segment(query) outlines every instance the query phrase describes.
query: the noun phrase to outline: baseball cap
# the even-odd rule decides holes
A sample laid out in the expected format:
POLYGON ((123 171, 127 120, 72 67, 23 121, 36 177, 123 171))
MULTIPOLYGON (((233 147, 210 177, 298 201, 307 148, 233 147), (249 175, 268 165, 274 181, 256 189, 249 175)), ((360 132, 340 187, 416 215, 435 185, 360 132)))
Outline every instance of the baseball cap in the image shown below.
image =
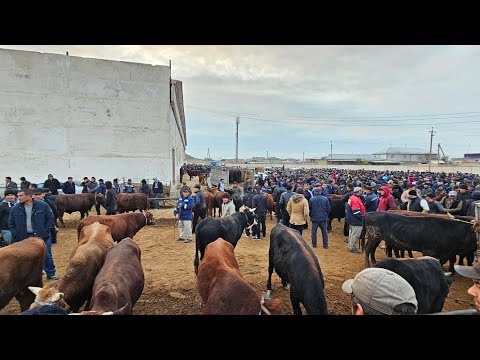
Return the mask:
POLYGON ((448 194, 448 196, 457 196, 457 192, 455 191, 450 191, 448 194))
POLYGON ((367 268, 356 275, 354 279, 350 279, 345 281, 342 286, 342 290, 349 294, 353 293, 358 299, 371 308, 384 314, 391 315, 396 306, 405 303, 409 303, 414 305, 418 310, 418 305, 414 289, 403 277, 389 270, 381 268, 367 268))
POLYGON ((461 275, 468 278, 479 280, 480 278, 480 262, 478 262, 471 266, 454 265, 455 271, 457 272, 461 275))
POLYGON ((353 191, 354 193, 362 190, 361 187, 354 187, 353 191))

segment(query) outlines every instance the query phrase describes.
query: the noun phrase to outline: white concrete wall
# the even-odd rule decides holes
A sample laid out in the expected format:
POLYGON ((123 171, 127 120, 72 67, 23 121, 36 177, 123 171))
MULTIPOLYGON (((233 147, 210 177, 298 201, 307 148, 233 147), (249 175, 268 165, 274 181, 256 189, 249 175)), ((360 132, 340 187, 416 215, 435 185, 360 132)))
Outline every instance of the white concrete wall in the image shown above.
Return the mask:
POLYGON ((172 174, 172 147, 177 155, 176 163, 183 163, 185 147, 174 122, 170 102, 169 67, 32 52, 0 49, 0 142, 3 146, 0 155, 1 177, 10 176, 18 183, 21 176, 25 176, 28 180, 38 182, 45 180, 48 173, 53 173, 56 178, 63 180, 70 176, 77 180, 93 176, 107 180, 115 177, 150 178, 157 177, 164 182, 173 180, 173 175, 178 179, 178 174, 172 174))

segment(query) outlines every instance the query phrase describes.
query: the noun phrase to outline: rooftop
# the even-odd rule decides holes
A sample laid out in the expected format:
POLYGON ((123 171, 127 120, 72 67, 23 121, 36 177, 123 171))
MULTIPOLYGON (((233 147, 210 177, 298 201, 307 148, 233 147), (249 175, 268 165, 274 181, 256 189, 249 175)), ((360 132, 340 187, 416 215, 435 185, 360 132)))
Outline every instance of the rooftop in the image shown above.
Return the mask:
POLYGON ((331 158, 329 154, 321 159, 339 161, 354 161, 358 159, 365 161, 378 160, 378 158, 377 157, 370 154, 332 154, 331 158))
POLYGON ((389 147, 373 154, 373 155, 394 154, 401 154, 420 155, 429 154, 429 151, 419 148, 398 147, 389 147))

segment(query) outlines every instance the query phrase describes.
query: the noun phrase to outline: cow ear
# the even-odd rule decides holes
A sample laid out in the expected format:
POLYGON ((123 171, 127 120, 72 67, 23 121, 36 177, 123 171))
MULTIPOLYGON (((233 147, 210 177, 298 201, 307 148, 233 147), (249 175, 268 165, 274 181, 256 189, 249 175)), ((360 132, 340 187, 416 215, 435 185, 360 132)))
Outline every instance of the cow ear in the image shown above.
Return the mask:
POLYGON ((246 206, 242 205, 239 210, 239 212, 244 212, 245 208, 245 207, 246 206))
POLYGON ((33 294, 38 295, 39 291, 43 288, 37 287, 33 287, 31 286, 27 288, 33 293, 33 294))

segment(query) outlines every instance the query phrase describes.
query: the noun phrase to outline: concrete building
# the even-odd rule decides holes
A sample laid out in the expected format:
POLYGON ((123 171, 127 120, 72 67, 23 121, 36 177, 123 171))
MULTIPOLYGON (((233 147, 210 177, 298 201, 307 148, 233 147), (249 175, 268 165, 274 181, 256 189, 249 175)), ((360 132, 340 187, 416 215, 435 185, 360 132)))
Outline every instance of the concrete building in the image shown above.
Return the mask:
POLYGON ((163 183, 170 182, 175 186, 179 180, 179 167, 185 162, 186 132, 182 85, 181 81, 170 79, 170 66, 154 65, 26 51, 0 49, 0 142, 3 146, 0 156, 2 166, 0 178, 10 176, 18 183, 21 175, 33 182, 42 182, 50 172, 61 181, 72 175, 77 180, 93 176, 107 180, 125 177, 138 181, 143 178, 158 177, 163 183))
MULTIPOLYGON (((380 159, 394 162, 403 163, 409 162, 414 163, 419 163, 428 162, 429 158, 429 151, 419 148, 415 148, 389 147, 373 154, 372 155, 376 156, 380 159)), ((432 154, 432 160, 437 159, 437 154, 432 154)))

